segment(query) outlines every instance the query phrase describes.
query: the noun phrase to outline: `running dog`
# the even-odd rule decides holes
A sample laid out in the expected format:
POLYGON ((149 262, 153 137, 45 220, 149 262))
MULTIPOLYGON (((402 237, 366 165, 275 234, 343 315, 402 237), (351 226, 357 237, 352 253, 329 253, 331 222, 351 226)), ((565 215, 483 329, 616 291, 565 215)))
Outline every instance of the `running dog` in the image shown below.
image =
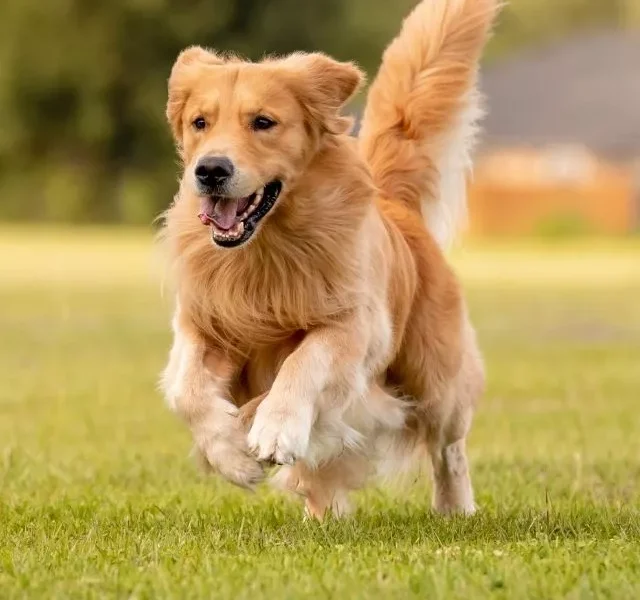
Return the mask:
POLYGON ((167 115, 184 167, 179 190, 165 217, 164 233, 176 287, 173 348, 161 381, 168 403, 190 428, 197 453, 212 470, 238 485, 252 487, 263 478, 265 463, 283 464, 276 476, 281 485, 304 496, 308 513, 320 519, 329 511, 339 516, 349 511, 349 492, 364 485, 371 476, 401 468, 428 453, 434 473, 434 508, 441 513, 474 513, 475 505, 464 446, 475 405, 484 387, 483 365, 459 285, 442 252, 465 215, 465 178, 480 113, 476 85, 479 59, 498 8, 498 0, 423 0, 405 21, 399 36, 390 44, 370 89, 358 139, 348 135, 353 123, 340 112, 362 85, 363 75, 355 64, 336 61, 321 53, 299 53, 254 63, 193 46, 181 52, 170 74, 167 115))

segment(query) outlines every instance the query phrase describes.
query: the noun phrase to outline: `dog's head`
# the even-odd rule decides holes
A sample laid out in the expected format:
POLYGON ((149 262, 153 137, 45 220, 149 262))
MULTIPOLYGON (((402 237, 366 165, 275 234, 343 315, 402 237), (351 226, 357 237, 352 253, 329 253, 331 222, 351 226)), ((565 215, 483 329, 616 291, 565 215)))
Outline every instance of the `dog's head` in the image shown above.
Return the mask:
POLYGON ((352 122, 340 115, 340 109, 358 89, 362 80, 362 72, 351 63, 340 63, 322 54, 294 54, 288 57, 255 63, 224 57, 199 47, 192 47, 182 52, 175 63, 169 81, 167 116, 185 165, 184 182, 185 188, 200 198, 200 220, 211 227, 213 241, 221 247, 234 247, 246 243, 259 229, 277 203, 304 173, 305 167, 318 149, 324 136, 346 134, 352 122))

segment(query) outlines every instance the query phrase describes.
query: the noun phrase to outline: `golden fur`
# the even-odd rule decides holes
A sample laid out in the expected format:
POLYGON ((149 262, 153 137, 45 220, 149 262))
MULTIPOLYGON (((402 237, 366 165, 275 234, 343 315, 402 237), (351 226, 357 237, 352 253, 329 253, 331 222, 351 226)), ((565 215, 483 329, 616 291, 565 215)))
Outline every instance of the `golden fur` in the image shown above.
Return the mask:
POLYGON ((442 512, 475 510, 463 445, 475 403, 483 387, 482 365, 456 278, 448 266, 438 243, 459 213, 460 198, 454 198, 446 182, 463 179, 476 116, 476 67, 498 5, 496 0, 424 0, 407 19, 398 38, 387 49, 379 73, 372 84, 359 141, 346 135, 351 124, 339 112, 360 86, 363 74, 352 64, 337 62, 321 54, 303 54, 251 63, 195 47, 182 52, 170 76, 167 114, 185 167, 175 202, 166 215, 165 235, 174 268, 177 302, 173 326, 175 341, 162 381, 169 403, 187 422, 204 463, 238 485, 251 486, 261 480, 265 460, 284 464, 277 477, 279 483, 305 497, 308 513, 321 518, 328 509, 339 515, 348 509, 347 495, 392 459, 403 460, 421 446, 429 450, 435 478, 434 507, 442 512), (249 241, 236 249, 219 248, 197 218, 199 198, 192 173, 197 159, 209 154, 229 155, 239 172, 238 194, 245 196, 276 177, 284 183, 278 202, 249 241), (246 121, 257 113, 269 115, 279 124, 267 132, 252 131, 246 121), (199 132, 190 125, 198 115, 207 118, 207 129, 199 132))

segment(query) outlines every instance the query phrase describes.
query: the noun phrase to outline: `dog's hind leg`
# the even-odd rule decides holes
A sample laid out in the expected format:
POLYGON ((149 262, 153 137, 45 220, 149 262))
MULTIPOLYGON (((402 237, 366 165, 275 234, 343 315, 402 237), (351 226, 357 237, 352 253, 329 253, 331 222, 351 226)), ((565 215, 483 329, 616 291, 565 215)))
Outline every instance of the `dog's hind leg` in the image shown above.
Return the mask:
POLYGON ((454 513, 473 514, 476 509, 465 449, 465 437, 449 443, 444 438, 430 445, 429 448, 433 470, 433 483, 434 487, 432 504, 434 509, 441 514, 450 514, 454 513))
POLYGON ((452 322, 445 328, 443 319, 429 319, 430 314, 426 306, 419 306, 412 312, 412 322, 408 328, 399 360, 394 366, 394 376, 406 393, 417 400, 414 416, 417 437, 428 447, 433 473, 433 508, 442 514, 459 513, 469 514, 475 511, 474 499, 465 448, 475 406, 484 389, 484 371, 474 332, 464 309, 460 312, 458 323, 452 322))
POLYGON ((473 514, 476 509, 466 453, 466 437, 470 428, 475 405, 484 388, 484 370, 482 361, 476 345, 475 334, 467 321, 465 329, 463 353, 461 367, 452 387, 452 408, 436 435, 429 442, 429 449, 433 470, 434 487, 433 506, 436 511, 443 514, 458 513, 473 514))

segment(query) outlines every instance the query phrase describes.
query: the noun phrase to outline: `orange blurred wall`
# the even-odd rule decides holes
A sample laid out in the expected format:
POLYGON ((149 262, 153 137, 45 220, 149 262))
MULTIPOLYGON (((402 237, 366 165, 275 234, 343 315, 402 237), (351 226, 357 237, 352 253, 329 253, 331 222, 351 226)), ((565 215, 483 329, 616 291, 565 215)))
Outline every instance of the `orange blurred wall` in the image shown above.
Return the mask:
POLYGON ((473 180, 470 184, 469 205, 470 216, 469 234, 478 236, 501 235, 527 235, 539 233, 546 229, 571 225, 587 232, 607 234, 624 234, 636 229, 635 188, 631 169, 601 161, 582 148, 562 147, 543 150, 523 149, 503 150, 482 156, 476 163, 473 180))

